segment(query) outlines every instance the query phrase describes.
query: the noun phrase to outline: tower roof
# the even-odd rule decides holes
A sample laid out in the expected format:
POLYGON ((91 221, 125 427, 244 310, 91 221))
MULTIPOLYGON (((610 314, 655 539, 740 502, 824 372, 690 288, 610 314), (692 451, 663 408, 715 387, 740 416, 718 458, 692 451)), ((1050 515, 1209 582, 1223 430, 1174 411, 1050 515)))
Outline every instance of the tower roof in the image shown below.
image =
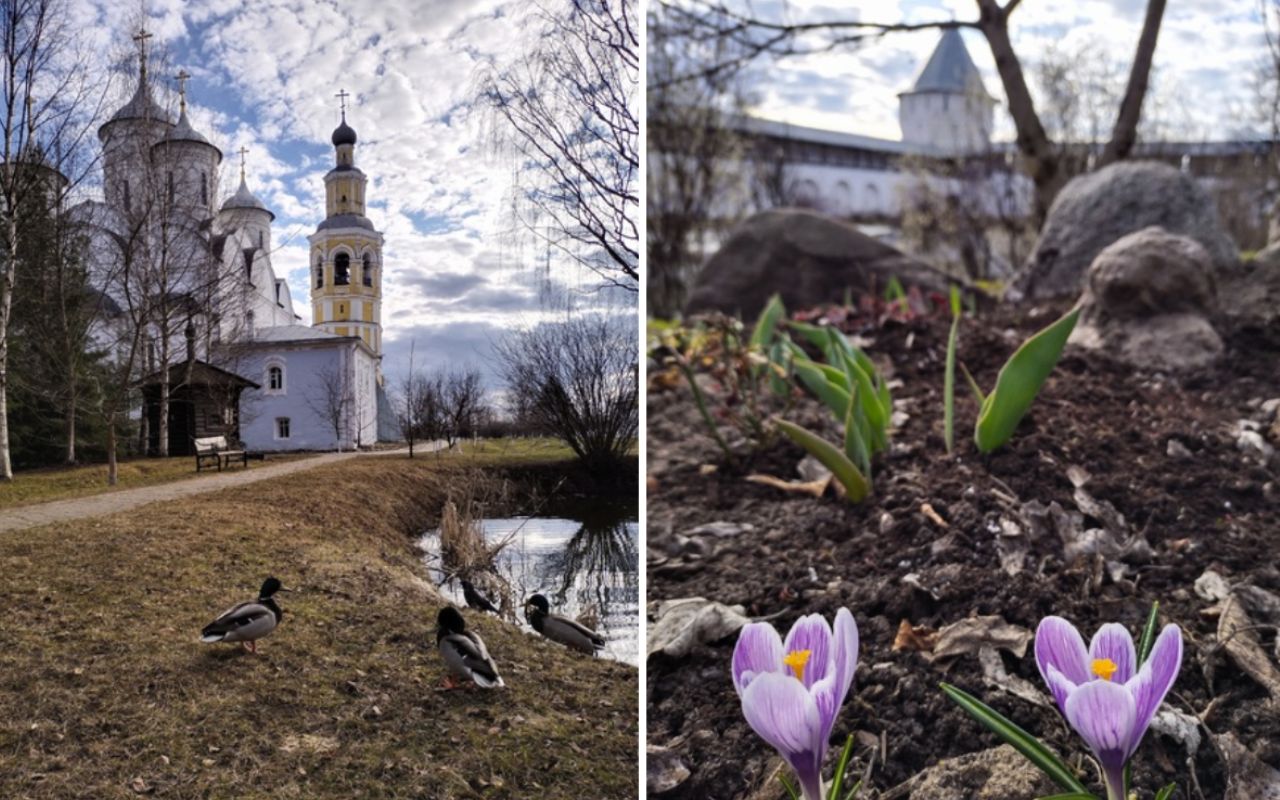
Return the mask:
POLYGON ((192 127, 186 113, 184 104, 177 123, 157 145, 167 142, 189 142, 211 147, 217 152, 219 162, 222 158, 222 152, 205 137, 192 127))
POLYGON ((357 141, 357 135, 354 129, 347 124, 344 113, 341 123, 333 132, 331 140, 334 146, 347 145, 354 145, 357 141))
POLYGON ((950 28, 945 30, 930 58, 916 80, 911 92, 979 93, 989 97, 980 74, 968 52, 958 28, 950 28))
POLYGON ((274 221, 274 214, 249 190, 243 171, 239 187, 233 195, 223 202, 220 210, 225 211, 235 209, 245 209, 262 211, 268 214, 274 221))
POLYGON ((166 110, 154 101, 144 75, 140 77, 139 82, 134 94, 130 100, 110 117, 100 130, 110 123, 124 120, 145 119, 157 121, 167 124, 172 124, 166 110))

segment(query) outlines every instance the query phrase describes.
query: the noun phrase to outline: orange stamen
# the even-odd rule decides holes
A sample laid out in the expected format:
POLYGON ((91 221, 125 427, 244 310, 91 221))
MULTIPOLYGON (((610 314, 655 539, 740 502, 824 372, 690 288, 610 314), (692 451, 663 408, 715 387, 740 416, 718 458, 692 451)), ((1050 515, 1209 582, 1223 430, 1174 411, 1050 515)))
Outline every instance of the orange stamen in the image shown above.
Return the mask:
POLYGON ((1114 674, 1119 668, 1113 660, 1105 659, 1095 659, 1092 663, 1092 670, 1095 675, 1106 681, 1111 681, 1114 674))
POLYGON ((799 651, 794 651, 786 655, 783 660, 785 665, 791 668, 797 679, 803 682, 803 673, 806 665, 811 655, 811 650, 803 650, 799 651))

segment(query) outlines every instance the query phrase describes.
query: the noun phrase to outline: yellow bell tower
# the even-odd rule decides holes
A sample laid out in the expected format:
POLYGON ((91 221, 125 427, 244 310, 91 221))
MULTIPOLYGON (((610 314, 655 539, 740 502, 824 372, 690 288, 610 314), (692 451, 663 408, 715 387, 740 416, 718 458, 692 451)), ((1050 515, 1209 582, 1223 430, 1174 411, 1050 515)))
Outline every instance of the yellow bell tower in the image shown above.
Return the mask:
POLYGON ((349 95, 344 90, 337 95, 341 102, 342 120, 331 136, 337 163, 324 177, 326 189, 326 217, 310 237, 311 296, 313 325, 333 334, 359 337, 382 359, 381 304, 383 276, 382 251, 383 237, 365 215, 367 176, 353 164, 357 135, 345 120, 345 100, 349 95))

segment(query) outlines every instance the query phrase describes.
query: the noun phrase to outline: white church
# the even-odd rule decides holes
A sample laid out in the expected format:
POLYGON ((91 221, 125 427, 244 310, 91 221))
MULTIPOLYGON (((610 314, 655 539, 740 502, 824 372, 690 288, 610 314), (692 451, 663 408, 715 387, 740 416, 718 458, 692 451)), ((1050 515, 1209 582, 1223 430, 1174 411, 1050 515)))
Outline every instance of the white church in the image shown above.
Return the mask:
POLYGON ((185 73, 179 75, 179 109, 176 121, 154 98, 147 72, 146 33, 139 33, 140 61, 137 87, 130 100, 99 128, 104 160, 102 200, 83 203, 75 212, 89 230, 91 266, 112 311, 95 336, 118 357, 136 359, 144 401, 139 440, 146 450, 174 455, 191 452, 194 438, 223 435, 241 440, 250 452, 349 449, 374 444, 391 423, 380 366, 382 354, 381 301, 383 285, 382 236, 365 214, 367 177, 355 164, 356 131, 346 122, 346 93, 342 92, 342 122, 333 132, 334 164, 325 176, 325 214, 310 237, 311 326, 302 324, 287 282, 272 265, 274 214, 249 189, 242 149, 238 187, 219 203, 218 176, 224 153, 190 125, 186 110, 185 73))

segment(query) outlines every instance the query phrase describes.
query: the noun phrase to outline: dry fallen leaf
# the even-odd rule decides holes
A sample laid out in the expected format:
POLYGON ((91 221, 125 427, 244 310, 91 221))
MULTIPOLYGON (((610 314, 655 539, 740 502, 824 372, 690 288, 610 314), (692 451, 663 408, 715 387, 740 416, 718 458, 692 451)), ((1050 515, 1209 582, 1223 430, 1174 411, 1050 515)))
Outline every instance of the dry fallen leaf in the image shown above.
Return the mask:
POLYGON ((802 481, 786 480, 765 474, 751 474, 746 477, 746 481, 776 488, 786 492, 804 494, 816 497, 822 497, 831 482, 831 476, 812 481, 802 481))
POLYGON ((717 641, 733 634, 750 621, 741 606, 730 607, 698 597, 655 602, 651 606, 652 623, 648 627, 647 655, 652 657, 657 651, 676 658, 682 657, 699 644, 717 641))
POLYGON ((1031 631, 1008 623, 1000 616, 979 616, 965 619, 942 628, 939 632, 939 639, 933 650, 932 660, 978 653, 984 647, 1007 650, 1020 658, 1024 656, 1028 645, 1034 637, 1031 631))
POLYGON ((717 471, 718 467, 714 464, 702 464, 699 468, 699 474, 705 476, 713 474, 717 471))
POLYGON ((892 646, 893 651, 908 651, 931 652, 938 641, 938 632, 927 626, 913 626, 908 620, 902 619, 892 646))
POLYGON ((1280 701, 1280 670, 1272 662, 1260 645, 1254 631, 1255 625, 1234 593, 1224 601, 1217 631, 1218 641, 1239 667, 1267 690, 1274 700, 1280 701))

